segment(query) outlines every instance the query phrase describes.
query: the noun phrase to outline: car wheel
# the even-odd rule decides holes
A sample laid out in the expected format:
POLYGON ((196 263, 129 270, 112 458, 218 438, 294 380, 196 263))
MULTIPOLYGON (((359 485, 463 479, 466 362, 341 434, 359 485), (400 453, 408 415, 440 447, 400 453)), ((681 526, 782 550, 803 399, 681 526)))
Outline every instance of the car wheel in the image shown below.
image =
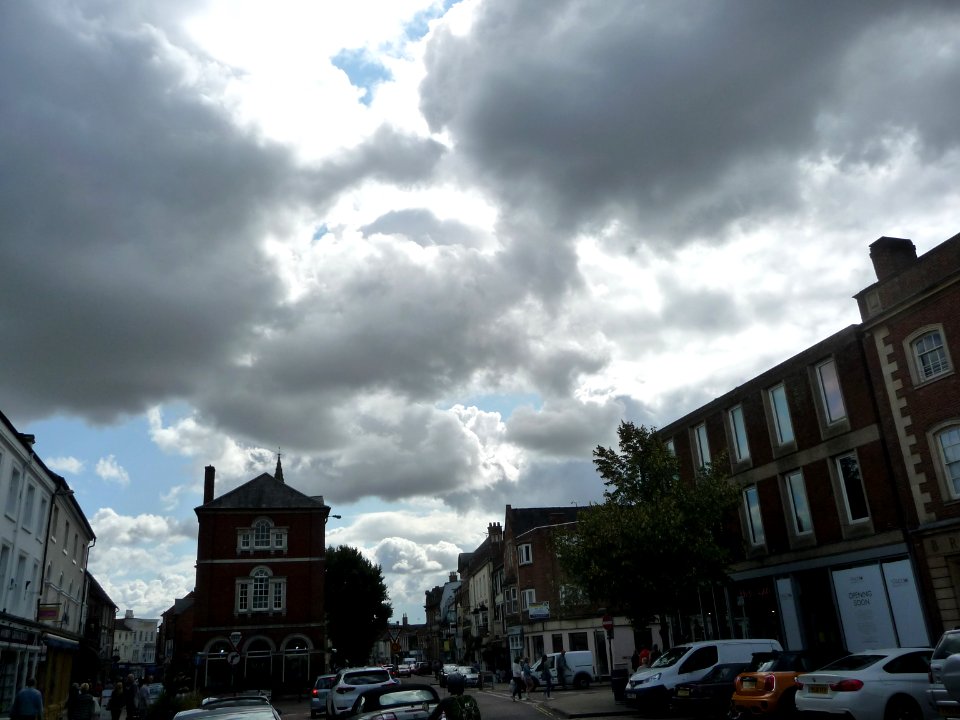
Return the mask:
POLYGON ((924 716, 920 707, 912 698, 902 697, 895 697, 887 705, 884 715, 884 720, 923 720, 924 716))

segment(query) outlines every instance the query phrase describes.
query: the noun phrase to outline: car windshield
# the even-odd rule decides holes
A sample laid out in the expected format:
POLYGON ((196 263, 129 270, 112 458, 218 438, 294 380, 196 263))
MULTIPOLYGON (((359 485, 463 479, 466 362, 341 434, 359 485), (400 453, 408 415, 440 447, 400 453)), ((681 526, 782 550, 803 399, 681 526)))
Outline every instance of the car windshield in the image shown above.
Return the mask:
POLYGON ((943 636, 937 646, 933 655, 933 659, 944 659, 953 654, 960 653, 960 633, 948 633, 943 636))
POLYGON ((362 671, 344 674, 343 682, 352 685, 373 685, 390 681, 389 673, 385 670, 371 670, 369 671, 362 671))
POLYGON ((410 689, 404 690, 402 689, 397 691, 380 695, 379 700, 379 707, 383 708, 394 707, 401 705, 418 704, 426 702, 433 703, 438 701, 437 697, 430 691, 426 689, 410 689))
POLYGON ((327 676, 318 678, 315 687, 318 689, 328 689, 332 688, 336 680, 336 676, 327 676))
POLYGON ((690 648, 686 646, 677 646, 667 651, 651 664, 650 668, 658 668, 671 666, 678 662, 689 650, 690 648))
POLYGON ((853 654, 839 659, 821 668, 820 671, 847 671, 864 669, 878 662, 887 656, 876 654, 853 654))
POLYGON ((741 672, 746 668, 743 664, 724 664, 716 666, 703 677, 702 682, 706 683, 713 682, 722 682, 731 681, 741 672))

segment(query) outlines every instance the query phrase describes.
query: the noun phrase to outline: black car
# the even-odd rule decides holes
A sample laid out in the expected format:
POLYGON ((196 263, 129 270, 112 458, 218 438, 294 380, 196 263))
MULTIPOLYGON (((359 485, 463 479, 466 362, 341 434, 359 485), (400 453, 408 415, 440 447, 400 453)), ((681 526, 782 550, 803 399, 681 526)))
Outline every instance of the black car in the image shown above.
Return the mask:
POLYGON ((678 684, 674 689, 670 701, 670 710, 674 713, 684 715, 703 715, 718 716, 726 714, 735 688, 734 682, 737 676, 749 668, 750 663, 730 663, 717 665, 700 680, 678 684))
POLYGON ((368 718, 384 716, 391 717, 401 717, 407 720, 421 720, 427 718, 440 701, 437 691, 429 684, 405 683, 400 685, 381 687, 362 692, 357 698, 349 713, 349 717, 364 720, 368 718))

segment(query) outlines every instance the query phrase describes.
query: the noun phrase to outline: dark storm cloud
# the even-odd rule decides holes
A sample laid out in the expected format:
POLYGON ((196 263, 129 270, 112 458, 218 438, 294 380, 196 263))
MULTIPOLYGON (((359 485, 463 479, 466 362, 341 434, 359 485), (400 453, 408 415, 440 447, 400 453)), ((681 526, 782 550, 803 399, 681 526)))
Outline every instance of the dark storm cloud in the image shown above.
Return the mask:
POLYGON ((0 288, 2 346, 0 361, 7 370, 3 394, 4 409, 24 418, 60 410, 104 421, 172 396, 190 397, 202 382, 218 375, 209 368, 230 362, 250 347, 254 328, 275 322, 282 288, 260 245, 267 232, 285 233, 288 212, 307 205, 319 208, 350 184, 371 178, 404 184, 415 183, 440 156, 438 143, 411 139, 384 127, 358 147, 311 171, 297 167, 288 151, 243 133, 185 77, 181 57, 174 58, 159 32, 134 23, 135 31, 115 30, 104 18, 86 19, 68 3, 12 3, 0 9, 0 153, 5 162, 0 182, 0 252, 6 276, 0 288))
POLYGON ((945 119, 955 116, 960 65, 956 63, 958 7, 954 4, 869 2, 611 2, 607 0, 544 3, 524 1, 484 3, 468 36, 438 31, 427 52, 428 74, 421 87, 421 107, 433 129, 449 131, 459 151, 469 157, 469 173, 483 181, 506 205, 549 217, 553 228, 595 228, 615 217, 632 225, 635 235, 681 242, 686 238, 720 236, 729 222, 750 216, 752 222, 796 209, 804 160, 830 155, 858 162, 884 162, 890 141, 908 135, 938 152, 958 146, 958 127, 945 119))

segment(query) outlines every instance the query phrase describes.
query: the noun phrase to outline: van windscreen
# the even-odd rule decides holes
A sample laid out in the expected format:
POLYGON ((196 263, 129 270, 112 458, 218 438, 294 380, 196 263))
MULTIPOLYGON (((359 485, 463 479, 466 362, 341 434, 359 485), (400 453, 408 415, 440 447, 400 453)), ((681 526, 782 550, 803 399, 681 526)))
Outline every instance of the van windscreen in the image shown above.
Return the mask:
POLYGON ((690 649, 688 646, 677 646, 663 653, 657 660, 652 663, 650 667, 655 668, 672 666, 682 658, 690 649))

